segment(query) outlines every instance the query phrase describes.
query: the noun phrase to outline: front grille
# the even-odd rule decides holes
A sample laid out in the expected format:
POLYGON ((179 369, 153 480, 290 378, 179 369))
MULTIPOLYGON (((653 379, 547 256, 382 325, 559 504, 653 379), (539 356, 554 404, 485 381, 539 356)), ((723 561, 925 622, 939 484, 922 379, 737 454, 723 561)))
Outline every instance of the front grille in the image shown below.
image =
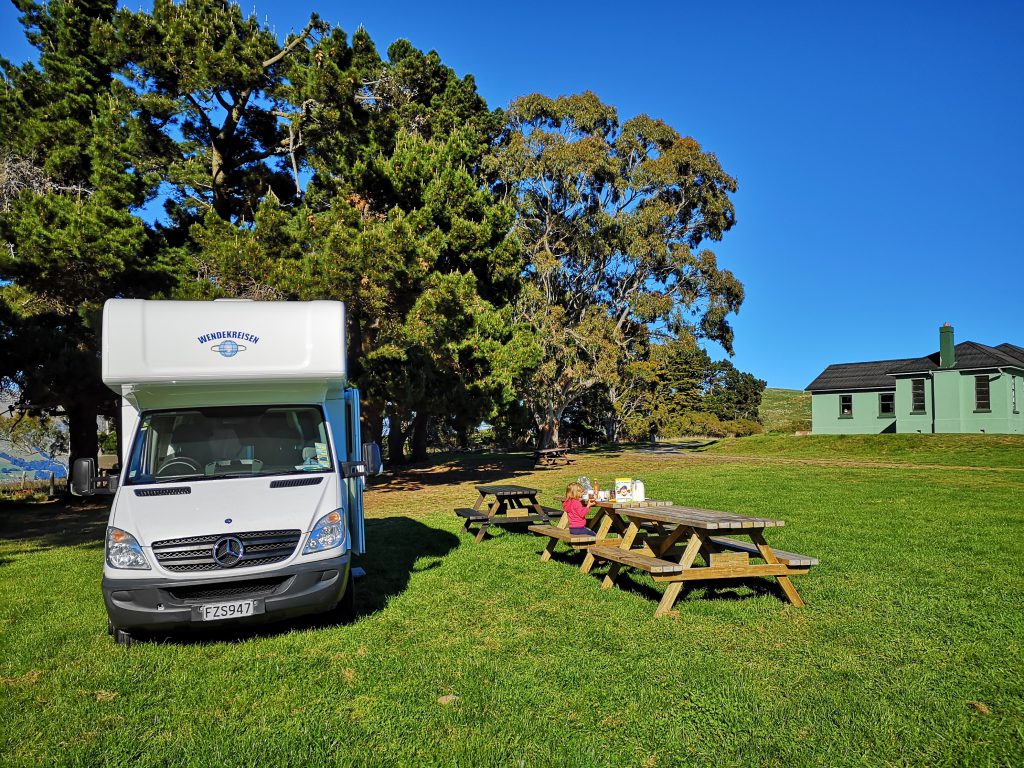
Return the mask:
POLYGON ((321 475, 317 477, 313 477, 275 480, 271 481, 270 488, 280 488, 317 485, 321 483, 323 478, 321 475))
POLYGON ((301 538, 301 530, 273 530, 265 531, 214 534, 158 541, 152 545, 153 552, 159 564, 168 570, 176 572, 193 572, 230 570, 271 564, 283 561, 293 554, 301 538), (214 560, 213 553, 215 543, 225 536, 232 536, 239 539, 244 545, 243 557, 235 564, 226 568, 214 560))
POLYGON ((176 487, 141 489, 135 489, 134 494, 138 497, 149 497, 175 495, 189 495, 191 492, 191 486, 174 486, 176 487))
POLYGON ((171 596, 178 600, 191 601, 212 600, 226 598, 240 598, 264 596, 274 593, 283 584, 294 577, 284 576, 264 579, 254 579, 246 581, 225 583, 214 586, 205 586, 201 585, 175 588, 167 590, 171 596))

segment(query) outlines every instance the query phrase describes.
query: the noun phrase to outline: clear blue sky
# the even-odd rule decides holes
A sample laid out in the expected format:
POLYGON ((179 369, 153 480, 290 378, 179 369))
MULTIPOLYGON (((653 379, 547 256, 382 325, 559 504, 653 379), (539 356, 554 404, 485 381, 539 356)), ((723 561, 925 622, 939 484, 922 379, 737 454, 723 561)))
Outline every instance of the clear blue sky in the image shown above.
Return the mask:
MULTIPOLYGON (((735 364, 779 387, 803 388, 829 363, 916 356, 937 350, 939 325, 953 323, 958 341, 1024 343, 1024 2, 770 3, 534 1, 492 6, 476 2, 313 3, 308 0, 250 0, 243 7, 253 7, 282 34, 301 27, 312 10, 350 32, 363 24, 382 51, 401 36, 424 50, 434 49, 460 74, 473 74, 482 95, 495 107, 525 93, 566 94, 590 88, 627 118, 641 112, 663 119, 713 152, 739 181, 738 225, 713 249, 746 286, 747 299, 736 319, 735 364)), ((31 55, 9 1, 0 0, 0 52, 18 63, 31 55)))

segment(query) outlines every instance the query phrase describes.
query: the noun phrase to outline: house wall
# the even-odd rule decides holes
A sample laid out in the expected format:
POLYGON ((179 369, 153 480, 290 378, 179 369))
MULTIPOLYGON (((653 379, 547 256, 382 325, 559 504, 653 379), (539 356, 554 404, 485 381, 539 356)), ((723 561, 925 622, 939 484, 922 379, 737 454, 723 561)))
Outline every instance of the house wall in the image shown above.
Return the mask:
POLYGON ((812 393, 812 434, 873 434, 896 431, 896 419, 892 416, 880 417, 879 412, 879 392, 893 390, 877 390, 873 391, 859 391, 844 393, 812 393), (840 394, 852 394, 853 413, 851 417, 840 417, 840 394))
POLYGON ((990 412, 978 412, 975 408, 975 372, 964 373, 954 370, 935 370, 925 380, 925 394, 926 412, 922 414, 911 414, 912 397, 911 378, 901 378, 896 381, 896 397, 897 433, 922 432, 961 433, 1024 434, 1024 375, 1008 371, 987 373, 990 379, 990 412), (1013 412, 1013 389, 1016 385, 1017 414, 1013 412))
MULTIPOLYGON (((975 386, 975 372, 966 373, 959 376, 959 396, 960 426, 958 430, 951 429, 947 431, 955 431, 976 433, 980 432, 1002 434, 1021 433, 1024 428, 1020 413, 1013 414, 1013 387, 1015 375, 1012 371, 994 371, 987 374, 990 382, 990 413, 976 411, 975 386)), ((1022 381, 1017 376, 1017 410, 1020 411, 1020 388, 1022 381)))
POLYGON ((901 378, 896 380, 896 409, 897 423, 896 432, 901 433, 929 433, 933 432, 932 419, 934 412, 934 405, 932 395, 932 382, 930 377, 924 377, 925 412, 921 414, 912 414, 912 378, 901 378))

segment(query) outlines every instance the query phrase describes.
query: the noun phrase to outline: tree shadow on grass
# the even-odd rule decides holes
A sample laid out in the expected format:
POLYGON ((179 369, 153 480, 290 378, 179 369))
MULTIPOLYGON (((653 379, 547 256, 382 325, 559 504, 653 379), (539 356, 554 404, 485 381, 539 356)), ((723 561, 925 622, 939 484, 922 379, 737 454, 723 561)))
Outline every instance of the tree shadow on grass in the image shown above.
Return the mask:
MULTIPOLYGON (((98 547, 102 546, 109 514, 109 501, 84 501, 59 499, 51 502, 27 502, 0 504, 0 544, 8 544, 12 542, 24 542, 24 546, 16 550, 5 550, 4 555, 8 558, 13 555, 37 552, 57 547, 89 545, 98 547)), ((10 559, 5 559, 0 565, 6 564, 10 559)))
MULTIPOLYGON (((384 609, 389 599, 405 591, 413 574, 440 567, 444 557, 459 545, 459 538, 447 531, 431 527, 415 519, 406 517, 367 520, 365 524, 367 554, 356 557, 354 565, 365 570, 365 576, 355 581, 356 621, 373 615, 384 609)), ((245 626, 199 627, 167 633, 151 634, 143 639, 182 645, 199 645, 228 642, 239 642, 255 638, 268 638, 296 631, 320 629, 334 626, 334 619, 322 616, 309 616, 289 619, 265 625, 245 626)))
POLYGON ((383 493, 417 491, 427 487, 467 483, 482 484, 505 482, 534 472, 532 455, 523 453, 506 454, 487 454, 447 457, 429 464, 398 466, 386 475, 373 479, 370 484, 374 491, 383 493))

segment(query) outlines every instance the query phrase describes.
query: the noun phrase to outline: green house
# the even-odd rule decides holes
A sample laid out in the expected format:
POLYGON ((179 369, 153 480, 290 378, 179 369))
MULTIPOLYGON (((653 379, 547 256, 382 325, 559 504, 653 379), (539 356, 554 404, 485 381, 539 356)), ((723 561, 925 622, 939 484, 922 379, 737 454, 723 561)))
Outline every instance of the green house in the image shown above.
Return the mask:
POLYGON ((805 388, 812 393, 812 432, 819 434, 916 433, 975 433, 1024 434, 1024 415, 1021 408, 1024 384, 1024 348, 1006 343, 993 347, 969 341, 955 344, 953 328, 947 324, 940 328, 940 351, 926 357, 831 365, 805 388))

